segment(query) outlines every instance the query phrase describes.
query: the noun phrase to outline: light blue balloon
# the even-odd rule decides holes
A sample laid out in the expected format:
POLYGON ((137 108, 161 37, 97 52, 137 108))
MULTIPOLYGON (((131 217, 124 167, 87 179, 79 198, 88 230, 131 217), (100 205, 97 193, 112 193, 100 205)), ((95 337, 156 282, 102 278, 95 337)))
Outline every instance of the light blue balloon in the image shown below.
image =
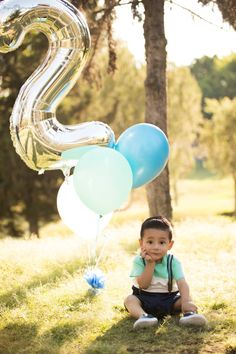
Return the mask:
POLYGON ((145 123, 141 123, 132 126, 125 130, 118 139, 115 148, 118 151, 129 161, 133 175, 133 184, 132 188, 137 188, 150 182, 158 176, 166 166, 169 155, 169 145, 167 137, 161 129, 152 124, 145 123))
POLYGON ((127 200, 132 187, 132 172, 129 164, 123 155, 114 149, 106 147, 100 147, 91 150, 83 155, 74 169, 73 178, 75 190, 82 202, 91 210, 100 215, 106 214, 119 208, 127 200))
POLYGON ((85 146, 77 147, 66 150, 62 152, 61 157, 65 160, 78 160, 86 153, 92 149, 98 147, 95 145, 87 145, 89 146, 85 146))

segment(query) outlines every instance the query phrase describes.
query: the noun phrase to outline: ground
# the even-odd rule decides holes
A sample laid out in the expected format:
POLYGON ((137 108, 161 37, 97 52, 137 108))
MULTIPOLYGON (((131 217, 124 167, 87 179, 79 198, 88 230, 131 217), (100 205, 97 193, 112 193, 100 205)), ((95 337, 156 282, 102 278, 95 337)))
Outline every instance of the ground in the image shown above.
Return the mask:
POLYGON ((105 245, 99 266, 106 275, 106 287, 96 297, 88 292, 89 287, 82 275, 88 267, 88 242, 73 234, 61 223, 44 226, 41 239, 21 239, 3 238, 0 242, 0 354, 17 354, 21 353, 38 354, 119 354, 132 353, 145 354, 158 353, 165 354, 224 353, 231 354, 236 353, 235 322, 235 286, 236 273, 235 254, 236 220, 223 215, 230 211, 233 204, 232 186, 229 179, 222 180, 182 181, 179 186, 180 196, 180 204, 174 207, 175 244, 172 252, 183 261, 186 277, 191 287, 192 295, 199 307, 199 312, 204 313, 208 320, 208 326, 204 329, 181 328, 178 324, 178 317, 168 317, 156 327, 137 332, 132 329, 133 321, 123 307, 123 299, 130 291, 129 272, 133 256, 137 252, 140 223, 148 214, 144 191, 140 189, 133 193, 129 207, 115 214, 100 239, 97 255, 105 243, 105 245))

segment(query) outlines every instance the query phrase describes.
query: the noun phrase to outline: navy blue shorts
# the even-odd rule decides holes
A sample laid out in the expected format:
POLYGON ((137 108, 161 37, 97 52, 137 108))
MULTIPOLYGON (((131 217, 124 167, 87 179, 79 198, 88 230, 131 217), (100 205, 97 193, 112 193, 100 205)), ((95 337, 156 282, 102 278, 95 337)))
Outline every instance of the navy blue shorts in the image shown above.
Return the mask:
POLYGON ((146 313, 151 314, 159 319, 160 319, 166 316, 166 315, 170 315, 176 313, 173 308, 174 304, 180 297, 180 295, 178 291, 169 293, 153 293, 144 291, 133 286, 132 288, 133 292, 133 296, 134 295, 140 300, 142 308, 146 313))

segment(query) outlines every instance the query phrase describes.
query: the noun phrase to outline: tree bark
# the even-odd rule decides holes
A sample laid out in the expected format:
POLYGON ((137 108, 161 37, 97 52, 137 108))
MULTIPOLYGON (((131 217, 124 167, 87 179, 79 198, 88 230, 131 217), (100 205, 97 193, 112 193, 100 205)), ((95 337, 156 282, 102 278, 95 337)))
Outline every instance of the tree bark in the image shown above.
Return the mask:
MULTIPOLYGON (((164 28, 164 6, 165 0, 143 0, 145 12, 144 27, 145 49, 147 68, 147 74, 145 84, 145 95, 146 99, 145 114, 145 120, 147 123, 151 123, 157 126, 167 134, 167 107, 166 84, 166 46, 167 42, 165 37, 164 28)), ((152 216, 160 214, 170 219, 172 218, 172 212, 169 179, 168 165, 161 174, 154 180, 146 186, 147 195, 150 215, 152 216)))

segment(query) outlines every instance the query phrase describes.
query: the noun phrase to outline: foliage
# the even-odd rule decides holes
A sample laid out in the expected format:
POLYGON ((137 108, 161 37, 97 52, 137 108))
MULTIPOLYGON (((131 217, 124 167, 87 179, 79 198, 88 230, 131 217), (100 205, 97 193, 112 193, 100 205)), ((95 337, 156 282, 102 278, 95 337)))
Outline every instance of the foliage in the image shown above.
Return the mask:
POLYGON ((89 62, 87 65, 86 74, 91 80, 96 78, 96 73, 97 69, 95 64, 96 62, 96 55, 97 51, 102 47, 107 50, 108 58, 107 72, 113 73, 116 69, 116 44, 114 40, 113 41, 112 23, 115 17, 115 8, 120 2, 120 0, 105 0, 102 2, 98 0, 72 0, 72 4, 79 9, 85 12, 88 23, 90 29, 92 46, 92 53, 90 57, 89 62))
MULTIPOLYGON (((72 3, 86 13, 86 17, 91 31, 93 51, 87 69, 83 72, 86 79, 90 79, 90 83, 80 82, 65 100, 59 110, 58 117, 61 121, 70 124, 90 120, 100 120, 111 125, 115 132, 119 134, 130 125, 144 120, 144 97, 143 84, 145 75, 144 68, 140 69, 136 68, 130 55, 121 50, 121 58, 116 62, 115 44, 112 37, 112 24, 115 7, 121 4, 121 0, 93 0, 89 1, 79 0, 73 0, 72 3), (106 71, 114 72, 116 66, 120 67, 113 77, 106 75, 106 71), (101 80, 96 79, 99 75, 101 80)), ((39 222, 43 222, 57 216, 55 198, 61 175, 53 172, 44 176, 36 176, 35 172, 29 171, 16 155, 10 140, 6 117, 10 116, 11 110, 20 87, 29 75, 31 70, 37 67, 39 61, 45 53, 47 42, 40 36, 28 36, 22 47, 15 52, 0 56, 0 129, 3 137, 0 144, 3 153, 0 159, 1 172, 0 177, 0 198, 4 201, 1 216, 1 226, 8 234, 17 236, 22 234, 25 229, 24 221, 29 222, 30 233, 39 233, 39 222)), ((165 57, 160 58, 160 47, 154 60, 151 54, 148 63, 149 78, 146 83, 150 90, 150 94, 146 101, 146 110, 149 109, 148 116, 156 124, 158 120, 165 129, 166 124, 165 107, 165 57), (151 98, 156 91, 156 86, 161 94, 159 104, 154 98, 153 103, 154 109, 150 110, 151 98), (158 85, 153 83, 154 74, 159 81, 158 85)), ((152 2, 135 0, 130 2, 135 16, 139 17, 138 5, 145 2, 146 9, 154 16, 155 21, 150 22, 150 17, 146 18, 146 35, 151 34, 150 39, 154 35, 160 34, 160 40, 155 41, 162 47, 162 57, 165 52, 165 44, 164 32, 155 29, 151 25, 156 24, 163 28, 163 15, 161 11, 152 11, 152 2), (160 18, 156 21, 156 13, 160 18)), ((167 189, 169 181, 168 173, 163 173, 155 188, 150 193, 154 201, 164 205, 171 214, 169 193, 167 189), (163 196, 166 197, 166 202, 162 204, 163 196), (160 194, 157 199, 156 189, 160 194)), ((230 74, 235 68, 234 64, 229 64, 222 82, 224 87, 226 81, 231 95, 234 95, 234 77, 230 74)), ((148 49, 149 44, 154 42, 146 39, 147 54, 151 52, 152 46, 148 49)), ((157 4, 153 1, 153 6, 157 4)))
MULTIPOLYGON (((40 223, 59 217, 56 208, 56 194, 63 177, 61 172, 50 171, 40 176, 26 167, 15 152, 9 133, 9 117, 19 89, 23 83, 35 68, 45 54, 47 42, 43 36, 29 35, 25 40, 22 47, 8 55, 1 55, 2 64, 0 74, 2 78, 0 100, 0 129, 2 137, 1 144, 2 153, 0 159, 1 172, 0 177, 0 197, 2 201, 1 216, 1 227, 3 232, 13 236, 21 236, 26 231, 27 221, 29 225, 29 232, 39 234, 40 223), (14 173, 7 173, 14 170, 14 173)), ((119 58, 117 64, 119 70, 112 76, 107 73, 107 60, 104 51, 97 52, 97 64, 101 76, 100 87, 96 81, 90 83, 86 80, 80 80, 64 100, 58 110, 58 119, 67 124, 73 124, 90 120, 102 121, 110 125, 118 135, 130 125, 144 120, 144 94, 143 90, 144 68, 137 68, 131 54, 120 44, 118 50, 119 58)))
POLYGON ((232 100, 226 97, 219 101, 215 100, 207 100, 207 107, 212 111, 214 115, 212 121, 206 121, 202 135, 202 139, 207 146, 208 156, 208 163, 211 168, 215 168, 223 175, 228 174, 232 174, 236 173, 236 154, 235 150, 236 140, 236 133, 235 129, 236 123, 236 98, 232 100))
MULTIPOLYGON (((145 85, 146 104, 145 107, 145 121, 157 125, 166 133, 167 129, 166 100, 166 40, 164 30, 164 6, 165 0, 158 1, 142 0, 134 0, 130 2, 133 14, 141 20, 142 17, 138 10, 138 6, 141 2, 144 8, 144 29, 145 47, 147 66, 145 85)), ((172 214, 171 201, 169 190, 169 172, 167 166, 160 176, 151 183, 147 185, 147 196, 150 210, 150 214, 163 213, 171 218, 172 214)), ((107 33, 110 62, 115 63, 111 58, 115 58, 114 43, 112 43, 112 21, 114 18, 114 8, 123 2, 120 0, 103 0, 104 8, 95 12, 100 13, 102 21, 100 23, 107 23, 107 33)), ((234 1, 217 0, 216 2, 225 20, 235 27, 235 8, 234 1)), ((97 6, 99 2, 95 0, 87 3, 97 6)), ((200 0, 204 4, 211 2, 208 0, 200 0)), ((74 1, 77 3, 85 4, 84 1, 74 1)), ((97 39, 99 39, 101 31, 98 31, 97 39)), ((113 69, 116 66, 112 65, 113 69)))
POLYGON ((235 73, 236 67, 236 54, 233 54, 220 59, 216 56, 210 57, 205 56, 201 58, 196 60, 194 64, 191 67, 191 71, 196 78, 202 91, 203 97, 202 108, 204 113, 206 117, 211 117, 212 113, 208 110, 206 110, 205 103, 205 98, 211 98, 220 99, 226 96, 232 99, 232 98, 236 97, 236 77, 235 73))
POLYGON ((106 56, 102 50, 97 55, 97 67, 100 73, 100 82, 88 82, 86 79, 78 81, 68 96, 64 99, 63 103, 58 112, 58 116, 60 120, 65 120, 65 117, 69 117, 71 123, 93 120, 101 121, 110 125, 117 136, 131 125, 144 121, 144 90, 143 85, 145 73, 144 68, 136 67, 134 59, 128 50, 121 42, 117 47, 117 70, 113 75, 109 75, 106 70, 107 66, 106 56))
POLYGON ((224 21, 228 22, 236 31, 236 4, 234 0, 199 0, 197 1, 205 5, 206 5, 210 3, 216 3, 222 15, 224 21))
POLYGON ((174 196, 176 203, 178 198, 177 185, 177 181, 187 175, 194 166, 196 158, 200 158, 200 152, 198 150, 197 138, 199 131, 199 126, 202 120, 201 111, 201 91, 195 79, 192 75, 189 68, 185 67, 177 68, 173 66, 169 68, 167 75, 168 77, 168 135, 171 149, 170 158, 170 173, 174 196))
POLYGON ((28 229, 30 234, 32 233, 39 234, 39 221, 50 221, 56 213, 55 193, 57 186, 58 173, 53 172, 44 176, 38 176, 36 172, 28 169, 14 150, 10 137, 9 126, 9 119, 11 111, 19 90, 22 85, 31 73, 37 66, 45 52, 47 44, 43 35, 36 36, 33 34, 27 36, 21 48, 15 52, 0 55, 1 64, 0 71, 1 83, 0 90, 0 130, 2 138, 0 142, 1 151, 0 164, 0 184, 1 216, 0 231, 11 236, 21 236, 28 229))
MULTIPOLYGON (((209 167, 215 169, 223 175, 231 175, 233 178, 235 186, 235 201, 236 199, 236 154, 235 150, 236 140, 236 133, 235 129, 236 123, 236 97, 232 100, 226 97, 219 101, 215 100, 207 100, 207 106, 210 111, 213 112, 213 119, 210 121, 206 121, 202 133, 202 140, 207 149, 207 160, 206 162, 209 167)), ((234 213, 236 214, 236 201, 234 213)))
MULTIPOLYGON (((39 235, 40 223, 51 220, 58 216, 56 208, 56 193, 60 182, 62 178, 61 172, 51 172, 41 176, 37 176, 35 172, 28 169, 16 154, 11 142, 10 138, 8 121, 11 113, 12 108, 20 88, 25 81, 36 67, 44 55, 48 44, 43 35, 35 35, 31 33, 25 39, 21 47, 17 51, 7 54, 1 54, 0 57, 0 128, 2 138, 0 143, 2 154, 0 160, 0 194, 1 204, 0 231, 8 234, 12 236, 22 236, 26 231, 28 223, 29 233, 39 235)), ((93 49, 94 51, 104 43, 103 35, 107 30, 108 36, 109 60, 108 66, 110 71, 115 69, 115 54, 112 41, 111 32, 111 25, 114 4, 112 0, 106 0, 106 6, 111 8, 101 14, 99 1, 80 1, 75 4, 80 6, 86 10, 87 19, 91 30, 93 49)), ((90 65, 95 55, 94 54, 90 58, 90 65)), ((90 71, 87 68, 87 78, 90 71)), ((69 119, 68 124, 73 123, 69 119)))

